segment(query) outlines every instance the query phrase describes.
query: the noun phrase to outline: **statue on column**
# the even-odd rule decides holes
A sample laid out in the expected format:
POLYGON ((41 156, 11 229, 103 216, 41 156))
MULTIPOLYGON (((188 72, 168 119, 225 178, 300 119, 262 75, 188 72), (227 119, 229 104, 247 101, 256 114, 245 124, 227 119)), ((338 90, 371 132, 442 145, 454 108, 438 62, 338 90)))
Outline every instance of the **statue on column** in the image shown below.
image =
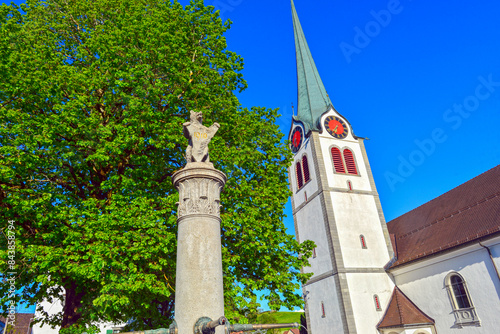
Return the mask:
POLYGON ((210 162, 208 149, 208 145, 211 140, 220 127, 220 125, 216 122, 208 128, 202 125, 203 118, 202 117, 202 112, 196 112, 192 110, 190 112, 190 122, 183 123, 183 135, 190 141, 186 150, 186 159, 187 163, 198 162, 210 162))

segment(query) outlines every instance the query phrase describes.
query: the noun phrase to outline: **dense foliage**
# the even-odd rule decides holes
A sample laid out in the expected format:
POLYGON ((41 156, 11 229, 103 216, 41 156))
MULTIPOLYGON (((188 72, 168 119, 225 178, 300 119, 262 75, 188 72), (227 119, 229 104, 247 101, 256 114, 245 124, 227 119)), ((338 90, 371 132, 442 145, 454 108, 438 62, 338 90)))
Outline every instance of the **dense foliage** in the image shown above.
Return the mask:
MULTIPOLYGON (((0 6, 0 202, 2 234, 0 241, 0 270, 6 278, 14 278, 16 287, 25 286, 21 298, 31 303, 64 299, 64 312, 42 320, 51 325, 84 327, 101 320, 116 321, 133 320, 132 328, 142 329, 168 326, 173 316, 175 281, 177 191, 172 186, 170 178, 174 171, 183 167, 186 141, 182 134, 182 123, 188 120, 190 109, 204 112, 205 124, 220 123, 221 128, 211 143, 211 161, 229 177, 222 198, 222 236, 226 315, 235 320, 259 306, 255 291, 265 291, 271 307, 302 305, 301 297, 295 293, 299 283, 307 278, 299 269, 307 263, 312 245, 308 242, 300 245, 287 233, 283 224, 283 207, 289 196, 286 171, 290 156, 275 121, 278 111, 257 107, 249 110, 241 107, 235 94, 247 86, 241 75, 243 59, 227 49, 224 33, 229 27, 210 6, 206 7, 201 0, 194 0, 185 8, 175 1, 147 0, 28 0, 25 6, 0 6), (8 230, 15 236, 15 255, 8 253, 8 230)), ((8 303, 8 283, 0 286, 0 303, 8 303)))

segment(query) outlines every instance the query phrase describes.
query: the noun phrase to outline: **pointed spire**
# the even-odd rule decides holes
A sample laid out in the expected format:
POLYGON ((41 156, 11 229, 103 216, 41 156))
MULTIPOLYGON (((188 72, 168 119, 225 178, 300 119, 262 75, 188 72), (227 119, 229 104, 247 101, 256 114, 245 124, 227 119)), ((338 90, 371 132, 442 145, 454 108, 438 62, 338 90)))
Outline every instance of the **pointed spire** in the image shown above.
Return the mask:
POLYGON ((311 54, 302 29, 293 1, 291 1, 296 51, 298 90, 298 100, 297 115, 295 119, 303 122, 306 128, 306 134, 310 129, 320 130, 318 122, 322 114, 327 111, 332 104, 320 77, 311 54))

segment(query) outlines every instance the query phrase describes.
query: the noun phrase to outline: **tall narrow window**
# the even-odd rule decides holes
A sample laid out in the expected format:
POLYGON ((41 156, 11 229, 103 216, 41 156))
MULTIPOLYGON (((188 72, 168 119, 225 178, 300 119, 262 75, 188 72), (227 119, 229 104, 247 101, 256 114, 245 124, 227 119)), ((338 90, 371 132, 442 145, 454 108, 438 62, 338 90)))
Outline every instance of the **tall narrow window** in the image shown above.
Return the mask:
POLYGON ((337 173, 345 173, 345 170, 342 157, 340 150, 336 147, 333 147, 331 150, 332 157, 335 171, 337 173))
POLYGON ((362 249, 367 249, 366 242, 364 235, 360 235, 360 240, 362 249))
POLYGON ((380 305, 380 303, 378 295, 374 295, 374 301, 376 308, 377 311, 381 311, 382 309, 380 305))
POLYGON ((313 252, 312 257, 315 258, 316 258, 317 254, 316 253, 316 248, 313 248, 312 254, 313 252))
POLYGON ((298 184, 298 188, 301 188, 303 185, 303 178, 301 164, 302 163, 298 162, 296 164, 296 175, 298 184))
POLYGON ((326 316, 325 309, 323 301, 321 301, 321 306, 322 318, 325 318, 326 316))
POLYGON ((480 322, 474 306, 468 291, 467 284, 461 275, 455 272, 450 272, 445 279, 445 282, 452 305, 455 318, 455 324, 459 326, 474 324, 479 324, 480 322))
POLYGON ((353 154, 349 149, 344 149, 343 153, 345 162, 347 169, 348 174, 352 174, 357 175, 357 170, 353 154))
POLYGON ((463 279, 458 275, 454 275, 450 277, 450 282, 455 302, 455 306, 459 309, 468 308, 472 307, 465 287, 463 279))
POLYGON ((310 179, 310 175, 308 165, 307 156, 304 155, 302 159, 302 164, 304 179, 304 183, 307 183, 310 179))
MULTIPOLYGON (((304 155, 301 160, 297 161, 296 164, 296 168, 295 166, 297 180, 298 188, 299 189, 304 185, 310 180, 310 175, 307 156, 305 155, 304 155)), ((307 195, 305 195, 306 200, 307 202, 307 195)))

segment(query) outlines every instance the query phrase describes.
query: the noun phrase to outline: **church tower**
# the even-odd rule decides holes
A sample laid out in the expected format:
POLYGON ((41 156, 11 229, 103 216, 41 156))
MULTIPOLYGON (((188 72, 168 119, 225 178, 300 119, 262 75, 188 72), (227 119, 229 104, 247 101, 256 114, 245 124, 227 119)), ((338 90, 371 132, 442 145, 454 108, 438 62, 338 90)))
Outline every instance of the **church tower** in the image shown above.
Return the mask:
POLYGON ((309 333, 315 334, 328 333, 343 333, 358 334, 377 333, 376 326, 381 319, 391 296, 394 285, 384 268, 394 255, 362 137, 356 136, 349 121, 334 108, 322 82, 310 52, 292 0, 292 11, 297 62, 298 96, 297 116, 293 117, 289 138, 294 156, 293 162, 289 170, 289 180, 292 192, 292 205, 297 241, 312 240, 316 245, 309 267, 303 268, 303 272, 312 272, 313 276, 303 287, 309 333))

